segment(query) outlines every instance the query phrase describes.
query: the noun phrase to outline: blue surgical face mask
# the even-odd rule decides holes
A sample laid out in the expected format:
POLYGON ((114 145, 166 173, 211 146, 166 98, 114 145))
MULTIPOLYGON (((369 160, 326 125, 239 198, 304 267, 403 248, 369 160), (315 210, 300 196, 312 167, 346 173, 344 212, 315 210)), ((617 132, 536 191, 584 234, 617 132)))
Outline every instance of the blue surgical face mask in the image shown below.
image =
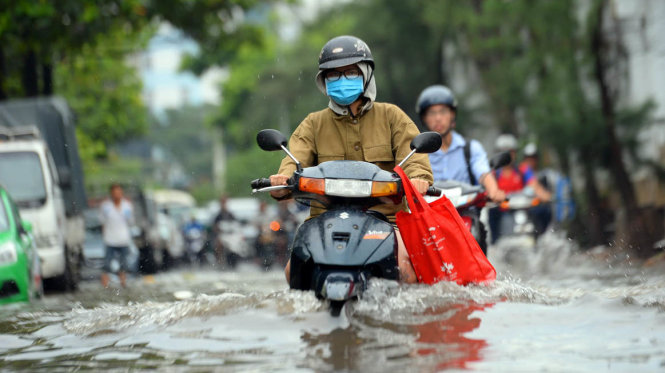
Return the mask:
POLYGON ((354 102, 364 91, 362 75, 356 78, 349 79, 343 76, 341 78, 335 81, 328 81, 326 78, 326 94, 339 105, 346 106, 354 102))

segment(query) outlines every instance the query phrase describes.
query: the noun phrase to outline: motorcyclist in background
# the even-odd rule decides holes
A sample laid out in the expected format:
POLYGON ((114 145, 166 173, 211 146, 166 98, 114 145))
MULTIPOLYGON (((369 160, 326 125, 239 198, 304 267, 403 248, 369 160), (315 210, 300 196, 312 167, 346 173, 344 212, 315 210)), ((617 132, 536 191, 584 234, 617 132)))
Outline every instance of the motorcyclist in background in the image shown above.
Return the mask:
POLYGON ((260 201, 259 212, 256 218, 253 222, 256 228, 258 233, 255 244, 255 249, 261 266, 263 266, 266 270, 271 267, 275 259, 275 249, 277 238, 277 231, 281 228, 274 215, 268 209, 268 204, 264 201, 260 201))
MULTIPOLYGON (((416 111, 427 130, 439 133, 442 138, 442 146, 438 151, 428 154, 435 181, 453 180, 473 185, 482 185, 490 199, 496 202, 505 201, 505 194, 498 186, 489 164, 486 153, 482 146, 478 141, 466 139, 454 130, 456 126, 457 101, 454 95, 448 87, 441 85, 432 85, 423 90, 417 99, 416 111)), ((485 227, 481 224, 482 233, 478 244, 486 251, 485 233, 485 227)))
MULTIPOLYGON (((392 171, 396 164, 410 153, 410 142, 419 132, 416 126, 404 112, 395 105, 375 102, 376 88, 374 73, 375 64, 370 49, 364 41, 352 36, 340 36, 327 41, 319 56, 319 71, 315 79, 317 87, 330 98, 328 108, 308 115, 292 134, 289 143, 290 150, 301 163, 302 167, 310 167, 331 160, 351 160, 371 162, 383 169, 392 171)), ((417 190, 424 194, 433 180, 428 158, 423 154, 416 154, 404 165, 404 170, 417 190)), ((417 282, 416 276, 400 235, 397 231, 399 271, 404 282, 417 282)), ((285 157, 277 174, 270 177, 272 185, 285 185, 296 169, 296 165, 289 157, 285 157)), ((371 208, 394 222, 396 212, 403 209, 405 205, 380 205, 371 208)), ((272 196, 277 199, 290 198, 287 190, 271 191, 272 196)), ((319 215, 322 210, 311 207, 311 216, 319 215)), ((285 268, 287 282, 290 277, 290 261, 285 268)))
POLYGON ((416 112, 428 130, 439 133, 442 138, 442 145, 439 151, 428 154, 435 181, 442 180, 454 180, 467 183, 471 185, 482 185, 491 199, 496 202, 504 201, 505 193, 499 189, 495 177, 491 172, 486 153, 482 145, 476 140, 467 140, 455 130, 456 124, 457 101, 450 89, 441 85, 434 85, 423 90, 418 99, 416 107, 416 112))
POLYGON ((227 206, 228 197, 225 195, 220 196, 220 209, 219 213, 215 217, 213 223, 213 237, 215 238, 214 243, 214 248, 216 261, 218 265, 225 265, 225 257, 227 248, 225 248, 220 237, 221 233, 222 235, 221 223, 225 221, 235 221, 236 219, 234 215, 230 212, 227 206))
MULTIPOLYGON (((511 153, 512 162, 494 172, 497 181, 498 187, 507 194, 520 192, 526 187, 531 187, 535 196, 543 203, 551 202, 551 193, 540 184, 535 175, 534 171, 530 166, 525 164, 521 168, 516 165, 516 157, 518 145, 517 140, 512 134, 503 134, 497 137, 495 146, 495 150, 499 152, 507 151, 511 153)), ((503 211, 497 207, 489 210, 489 223, 492 234, 492 243, 496 242, 500 236, 499 228, 499 224, 503 211)), ((537 231, 537 233, 543 233, 543 231, 537 231)))
POLYGON ((192 214, 188 222, 183 227, 183 235, 186 246, 188 256, 191 263, 202 261, 202 252, 205 248, 206 236, 206 227, 198 221, 196 217, 192 214))
POLYGON ((560 223, 571 220, 575 213, 575 204, 572 195, 572 186, 569 178, 552 168, 540 168, 540 153, 538 147, 535 143, 529 143, 524 148, 523 153, 524 157, 519 169, 525 169, 530 168, 535 172, 537 180, 546 190, 552 194, 552 206, 547 206, 549 214, 542 213, 542 217, 533 217, 539 221, 535 224, 543 230, 546 229, 552 218, 558 223, 560 223))

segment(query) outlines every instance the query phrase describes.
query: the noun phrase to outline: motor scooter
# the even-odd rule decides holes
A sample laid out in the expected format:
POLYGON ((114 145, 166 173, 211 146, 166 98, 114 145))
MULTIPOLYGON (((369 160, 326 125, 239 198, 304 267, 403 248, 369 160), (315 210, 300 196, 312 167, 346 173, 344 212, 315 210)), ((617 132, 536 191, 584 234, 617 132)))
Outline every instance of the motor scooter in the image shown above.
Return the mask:
MULTIPOLYGON (((400 204, 405 193, 399 176, 392 172, 383 170, 376 165, 368 162, 343 160, 325 162, 313 167, 302 168, 300 163, 288 150, 286 137, 277 130, 265 129, 257 135, 258 145, 265 151, 283 150, 295 163, 297 168, 292 178, 283 186, 272 186, 268 178, 254 180, 251 184, 254 192, 266 192, 283 189, 289 190, 296 201, 315 207, 323 207, 325 212, 304 222, 296 231, 290 254, 291 267, 289 284, 291 289, 308 290, 314 291, 317 298, 329 301, 330 314, 337 317, 346 301, 360 297, 368 285, 369 280, 375 277, 398 281, 399 275, 397 259, 397 240, 394 227, 384 215, 370 208, 383 203, 400 204)), ((409 160, 414 153, 432 153, 441 147, 441 135, 427 131, 415 137, 411 143, 411 153, 400 162, 400 166, 409 160)), ((428 194, 441 194, 434 188, 430 188, 428 194)))
POLYGON ((208 247, 208 241, 206 235, 206 229, 202 226, 196 224, 192 224, 185 227, 183 232, 188 261, 192 264, 197 263, 201 265, 214 263, 214 256, 210 251, 208 247))
POLYGON ((492 242, 497 243, 500 241, 510 242, 510 246, 523 246, 534 247, 536 240, 540 234, 544 233, 547 223, 539 225, 536 220, 539 214, 546 214, 551 215, 551 210, 548 204, 541 201, 534 195, 533 188, 526 187, 522 190, 508 195, 506 200, 490 211, 490 224, 493 224, 492 229, 492 242))
POLYGON ((241 260, 246 260, 253 256, 254 252, 252 247, 246 240, 243 234, 243 223, 236 220, 222 220, 217 223, 217 244, 223 257, 218 258, 218 260, 225 260, 227 265, 231 268, 235 268, 241 260))

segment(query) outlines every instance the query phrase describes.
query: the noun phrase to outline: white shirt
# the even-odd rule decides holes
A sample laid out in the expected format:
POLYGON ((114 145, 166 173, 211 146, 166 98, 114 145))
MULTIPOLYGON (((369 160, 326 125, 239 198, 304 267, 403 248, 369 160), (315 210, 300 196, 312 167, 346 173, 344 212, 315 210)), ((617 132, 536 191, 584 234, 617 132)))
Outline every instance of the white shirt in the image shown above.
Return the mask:
POLYGON ((103 240, 106 245, 117 247, 127 247, 131 245, 132 240, 130 227, 133 223, 133 209, 131 204, 128 200, 123 199, 118 207, 110 200, 105 200, 100 207, 100 218, 103 228, 103 240))

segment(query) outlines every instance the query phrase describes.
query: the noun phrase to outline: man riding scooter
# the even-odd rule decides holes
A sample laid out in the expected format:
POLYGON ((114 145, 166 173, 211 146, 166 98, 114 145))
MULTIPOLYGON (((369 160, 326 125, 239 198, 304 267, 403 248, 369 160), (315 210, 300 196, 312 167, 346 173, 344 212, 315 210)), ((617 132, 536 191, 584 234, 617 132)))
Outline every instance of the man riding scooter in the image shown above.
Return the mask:
MULTIPOLYGON (((332 39, 325 44, 319 56, 319 71, 316 77, 316 86, 330 98, 328 108, 308 115, 293 133, 289 142, 289 150, 304 168, 333 160, 353 160, 373 163, 382 169, 390 171, 411 152, 410 143, 419 133, 417 127, 404 112, 395 105, 375 102, 376 88, 374 73, 375 64, 369 48, 365 42, 353 36, 341 36, 332 39)), ((433 180, 429 162, 425 154, 416 154, 405 165, 405 172, 417 190, 424 195, 433 180)), ((402 281, 412 283, 418 281, 400 235, 397 232, 399 269, 402 281)), ((285 157, 277 174, 270 177, 272 186, 285 185, 296 170, 296 163, 289 157, 285 157)), ((405 207, 402 205, 376 205, 372 209, 386 215, 391 222, 395 222, 395 213, 405 207)), ((290 198, 289 192, 283 189, 271 192, 272 196, 277 199, 290 198)), ((324 210, 312 207, 311 216, 319 215, 324 210)), ((284 270, 288 281, 290 277, 290 261, 284 270)))
MULTIPOLYGON (((517 139, 512 134, 502 134, 497 138, 495 147, 497 151, 505 151, 510 152, 512 161, 511 163, 495 171, 495 175, 499 188, 504 191, 507 195, 519 193, 528 188, 539 203, 539 205, 529 208, 529 214, 534 222, 544 219, 549 219, 551 212, 546 205, 540 205, 551 201, 551 193, 541 185, 537 179, 533 170, 528 165, 524 165, 520 168, 516 164, 517 139)), ((500 223, 503 215, 510 212, 500 207, 496 207, 489 210, 489 223, 492 236, 491 243, 496 243, 503 233, 500 227, 500 223)), ((534 224, 536 227, 535 234, 536 236, 543 233, 547 225, 539 224, 534 224)))
MULTIPOLYGON (((482 185, 491 201, 500 202, 505 200, 505 193, 499 189, 495 178, 491 171, 486 153, 481 144, 474 140, 467 140, 453 129, 456 125, 457 101, 450 89, 442 85, 433 85, 423 90, 417 100, 416 111, 427 130, 439 133, 442 138, 442 146, 438 151, 429 154, 430 161, 436 186, 438 181, 446 181, 453 180, 472 185, 482 185)), ((476 238, 482 250, 486 253, 487 244, 486 239, 486 231, 484 225, 479 221, 479 237, 476 238)))

